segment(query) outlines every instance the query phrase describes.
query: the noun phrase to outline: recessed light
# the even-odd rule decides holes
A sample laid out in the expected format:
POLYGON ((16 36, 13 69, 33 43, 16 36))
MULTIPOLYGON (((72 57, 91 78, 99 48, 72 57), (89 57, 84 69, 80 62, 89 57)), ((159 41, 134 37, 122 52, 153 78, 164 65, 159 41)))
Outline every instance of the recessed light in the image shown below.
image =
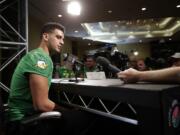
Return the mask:
POLYGON ((129 35, 128 38, 130 39, 134 39, 136 37, 133 35, 129 35))
POLYGON ((140 20, 139 19, 135 22, 140 23, 140 20))
POLYGON ((133 55, 134 54, 136 56, 140 53, 138 51, 134 51, 133 55))
POLYGON ((130 32, 128 33, 133 34, 135 32, 130 32))
POLYGON ((180 4, 176 6, 176 8, 180 8, 180 4))
POLYGON ((108 10, 109 15, 111 12, 112 14, 112 10, 108 10))
POLYGON ((63 16, 60 14, 57 16, 60 18, 63 16))
POLYGON ((148 9, 144 7, 140 9, 143 11, 146 11, 148 9))
POLYGON ((67 9, 68 13, 72 15, 80 15, 81 11, 81 6, 79 2, 75 1, 72 1, 68 4, 67 9))
POLYGON ((150 34, 146 34, 145 37, 149 38, 153 37, 153 35, 149 33, 150 34))
POLYGON ((76 30, 73 32, 77 33, 80 31, 76 30))

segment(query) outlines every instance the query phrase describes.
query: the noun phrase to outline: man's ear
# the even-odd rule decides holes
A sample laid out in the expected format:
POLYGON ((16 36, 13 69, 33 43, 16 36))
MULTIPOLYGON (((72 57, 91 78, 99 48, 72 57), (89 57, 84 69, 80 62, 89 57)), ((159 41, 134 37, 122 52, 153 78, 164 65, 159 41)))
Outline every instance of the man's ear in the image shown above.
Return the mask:
POLYGON ((48 33, 44 33, 43 35, 43 39, 46 41, 48 41, 49 36, 48 33))

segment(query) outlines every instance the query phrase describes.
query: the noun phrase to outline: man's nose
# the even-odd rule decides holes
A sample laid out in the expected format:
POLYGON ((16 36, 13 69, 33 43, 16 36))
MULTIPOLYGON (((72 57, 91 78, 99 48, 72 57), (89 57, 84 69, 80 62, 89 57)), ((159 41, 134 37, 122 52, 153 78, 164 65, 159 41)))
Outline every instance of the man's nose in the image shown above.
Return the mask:
POLYGON ((61 40, 60 43, 62 46, 64 44, 64 40, 61 40))

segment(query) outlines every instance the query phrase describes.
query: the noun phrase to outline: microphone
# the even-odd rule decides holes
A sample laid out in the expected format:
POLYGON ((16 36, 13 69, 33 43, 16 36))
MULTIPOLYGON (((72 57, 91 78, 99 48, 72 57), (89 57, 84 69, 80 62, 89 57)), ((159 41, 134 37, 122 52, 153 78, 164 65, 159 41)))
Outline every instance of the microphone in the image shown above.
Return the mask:
POLYGON ((76 64, 83 65, 85 64, 79 60, 78 59, 77 57, 71 54, 70 54, 66 56, 65 57, 64 59, 68 62, 72 64, 76 64))
POLYGON ((110 61, 104 57, 100 56, 98 56, 96 60, 97 63, 106 68, 113 73, 117 73, 121 71, 120 69, 110 63, 110 61))
POLYGON ((74 64, 84 65, 85 64, 77 59, 73 59, 72 62, 74 64))

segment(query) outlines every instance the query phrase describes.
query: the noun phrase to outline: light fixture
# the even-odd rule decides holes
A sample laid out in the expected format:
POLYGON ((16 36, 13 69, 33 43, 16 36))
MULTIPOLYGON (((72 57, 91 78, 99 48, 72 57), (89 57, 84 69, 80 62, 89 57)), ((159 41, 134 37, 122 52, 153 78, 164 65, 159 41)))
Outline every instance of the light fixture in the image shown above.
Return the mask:
POLYGON ((129 35, 128 38, 130 39, 134 39, 136 37, 133 35, 129 35))
POLYGON ((77 15, 75 16, 80 15, 81 10, 81 6, 79 2, 75 1, 73 1, 69 3, 67 7, 67 12, 70 14, 75 15, 77 15))
POLYGON ((140 9, 143 11, 146 11, 148 9, 144 7, 140 9))
POLYGON ((133 53, 136 57, 139 53, 138 51, 134 51, 133 53))
POLYGON ((57 16, 60 18, 63 16, 60 14, 57 16))
POLYGON ((112 10, 108 10, 108 13, 111 14, 112 12, 112 10))
POLYGON ((176 8, 180 8, 180 4, 176 6, 176 8))

